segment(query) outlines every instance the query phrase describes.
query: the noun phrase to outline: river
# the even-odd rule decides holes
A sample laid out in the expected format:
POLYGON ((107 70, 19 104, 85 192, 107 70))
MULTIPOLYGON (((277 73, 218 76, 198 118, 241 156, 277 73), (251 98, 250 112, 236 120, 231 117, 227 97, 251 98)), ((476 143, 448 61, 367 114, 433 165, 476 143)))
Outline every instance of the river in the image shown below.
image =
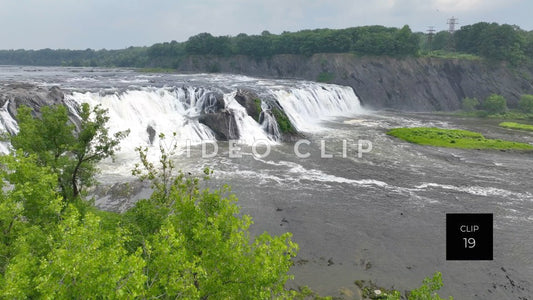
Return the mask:
MULTIPOLYGON (((187 145, 178 140, 181 151, 174 159, 179 169, 195 173, 207 166, 214 170, 212 185, 230 184, 244 213, 253 216, 252 232, 278 234, 289 231, 301 248, 292 272, 296 278, 289 286, 307 285, 324 295, 338 295, 341 288, 346 295, 355 290, 354 280, 371 280, 380 286, 395 288, 402 291, 419 286, 423 278, 442 271, 444 286, 438 294, 459 299, 528 299, 533 293, 533 153, 468 150, 429 147, 411 144, 386 135, 388 129, 396 127, 430 126, 474 130, 488 137, 533 143, 533 133, 515 131, 498 127, 495 119, 480 120, 439 114, 365 110, 350 88, 293 80, 277 80, 218 74, 145 74, 123 69, 50 68, 30 67, 0 67, 0 82, 25 82, 47 87, 56 85, 68 93, 66 101, 72 105, 85 101, 102 105, 110 110, 112 130, 133 129, 115 162, 107 161, 101 164, 98 179, 108 184, 131 181, 131 168, 136 161, 134 147, 148 144, 145 129, 149 123, 160 132, 178 131, 181 138, 193 141, 188 152, 187 145), (262 97, 276 98, 304 135, 300 141, 282 142, 262 132, 241 114, 241 143, 216 142, 218 153, 203 158, 200 142, 212 138, 209 128, 195 122, 191 107, 176 107, 177 94, 193 87, 192 98, 201 89, 222 93, 226 97, 238 89, 250 89, 262 97), (446 261, 446 213, 489 213, 494 215, 494 259, 490 261, 446 261), (256 140, 267 141, 256 148, 256 140)), ((131 206, 132 200, 102 197, 95 202, 102 208, 120 210, 131 206)), ((213 154, 213 144, 208 144, 207 152, 213 154)), ((145 190, 138 197, 147 195, 145 190)))

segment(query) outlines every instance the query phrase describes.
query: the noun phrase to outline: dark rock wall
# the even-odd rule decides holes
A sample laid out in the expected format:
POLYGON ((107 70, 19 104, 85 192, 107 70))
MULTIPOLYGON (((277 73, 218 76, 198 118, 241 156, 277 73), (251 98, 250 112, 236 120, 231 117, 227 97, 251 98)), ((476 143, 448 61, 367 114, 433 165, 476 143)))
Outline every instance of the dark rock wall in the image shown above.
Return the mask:
POLYGON ((351 86, 365 106, 378 109, 387 108, 412 111, 459 110, 463 97, 476 97, 481 101, 492 93, 498 93, 507 98, 510 106, 515 106, 522 94, 528 93, 533 94, 533 69, 524 67, 512 69, 502 64, 492 64, 481 61, 431 58, 409 58, 399 59, 384 57, 358 57, 352 54, 318 54, 309 57, 294 55, 278 55, 271 58, 256 59, 244 56, 221 57, 199 56, 192 56, 181 62, 179 71, 188 72, 207 72, 214 70, 225 73, 235 73, 261 77, 302 79, 316 81, 322 76, 329 79, 331 83, 351 86))
POLYGON ((40 107, 50 105, 59 104, 63 103, 64 95, 60 88, 55 86, 49 88, 36 86, 31 84, 21 83, 13 83, 0 87, 0 106, 2 107, 8 103, 7 110, 13 117, 15 116, 18 108, 23 105, 33 108, 36 114, 40 112, 40 107))

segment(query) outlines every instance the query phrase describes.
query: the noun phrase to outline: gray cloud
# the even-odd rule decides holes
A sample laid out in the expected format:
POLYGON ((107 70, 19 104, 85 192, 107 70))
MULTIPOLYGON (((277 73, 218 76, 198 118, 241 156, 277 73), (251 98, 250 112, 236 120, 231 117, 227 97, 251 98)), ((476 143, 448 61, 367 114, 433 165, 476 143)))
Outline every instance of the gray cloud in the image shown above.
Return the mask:
POLYGON ((0 49, 15 49, 20 48, 33 49, 48 48, 99 49, 103 48, 112 49, 134 46, 150 45, 157 42, 174 40, 183 41, 192 35, 203 32, 209 32, 215 35, 235 35, 239 33, 257 34, 266 29, 274 33, 319 28, 341 28, 376 24, 399 27, 408 24, 415 31, 425 31, 429 25, 439 30, 445 29, 447 17, 457 16, 461 25, 484 21, 515 24, 527 30, 533 29, 533 20, 527 13, 533 11, 533 1, 524 0, 318 0, 135 0, 0 0, 0 49))

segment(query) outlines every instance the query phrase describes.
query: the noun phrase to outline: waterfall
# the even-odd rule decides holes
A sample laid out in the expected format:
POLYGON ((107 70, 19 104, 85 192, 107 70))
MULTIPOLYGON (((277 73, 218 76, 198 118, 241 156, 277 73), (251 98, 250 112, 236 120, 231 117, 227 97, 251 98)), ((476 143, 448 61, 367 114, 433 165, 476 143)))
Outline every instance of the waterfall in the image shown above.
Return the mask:
POLYGON ((129 90, 125 92, 105 95, 93 92, 75 92, 68 96, 66 100, 74 102, 78 105, 86 102, 92 106, 100 105, 109 111, 109 126, 113 131, 130 130, 130 134, 121 144, 122 149, 132 151, 135 147, 153 144, 157 143, 159 133, 169 135, 175 132, 180 142, 188 141, 193 144, 215 139, 213 132, 209 127, 198 122, 198 116, 204 111, 212 111, 216 101, 215 96, 204 89, 192 88, 168 89, 164 88, 147 88, 139 90, 129 90), (150 141, 149 127, 155 131, 155 139, 150 141))
POLYGON ((279 141, 281 140, 281 135, 278 124, 275 118, 269 110, 268 109, 270 108, 265 108, 265 105, 261 105, 263 106, 263 111, 261 112, 260 119, 260 123, 262 128, 268 135, 272 140, 279 141))
MULTIPOLYGON (((4 103, 4 104, 0 109, 0 133, 14 134, 18 133, 18 125, 15 119, 11 115, 8 110, 8 107, 10 103, 10 99, 4 103)), ((7 154, 10 148, 9 142, 5 141, 0 141, 0 153, 7 154)))
POLYGON ((320 121, 331 119, 332 117, 347 116, 359 113, 365 113, 358 98, 350 87, 327 84, 313 83, 307 83, 301 86, 284 89, 274 89, 271 92, 283 109, 289 118, 291 122, 298 131, 309 132, 318 131, 324 128, 320 125, 320 121))
POLYGON ((270 143, 275 143, 276 141, 264 130, 260 124, 247 114, 246 109, 235 100, 235 96, 236 92, 232 92, 224 95, 224 100, 227 105, 226 107, 232 111, 237 127, 239 134, 239 142, 246 144, 253 144, 254 142, 259 140, 270 143))
MULTIPOLYGON (((283 137, 273 113, 274 108, 283 110, 297 130, 303 132, 312 132, 324 129, 321 122, 335 117, 351 115, 364 112, 357 97, 351 88, 337 85, 285 80, 260 80, 247 77, 232 77, 227 75, 211 78, 206 75, 196 75, 197 86, 189 86, 187 80, 168 86, 157 87, 147 86, 133 86, 110 90, 106 88, 88 89, 78 88, 69 93, 65 93, 64 103, 68 108, 74 121, 78 116, 80 104, 87 103, 92 107, 99 105, 108 111, 110 133, 130 129, 130 134, 121 144, 121 152, 134 153, 135 147, 158 145, 158 135, 162 133, 168 136, 176 132, 177 143, 195 145, 218 138, 237 139, 241 143, 250 145, 259 140, 266 143, 275 144, 281 141, 283 137), (251 117, 245 105, 255 105, 237 101, 235 97, 239 89, 247 89, 255 99, 261 99, 261 108, 259 116, 251 117)), ((12 100, 8 99, 0 109, 0 131, 14 133, 18 132, 18 126, 8 109, 12 100)), ((0 152, 9 152, 9 143, 0 142, 0 152)))

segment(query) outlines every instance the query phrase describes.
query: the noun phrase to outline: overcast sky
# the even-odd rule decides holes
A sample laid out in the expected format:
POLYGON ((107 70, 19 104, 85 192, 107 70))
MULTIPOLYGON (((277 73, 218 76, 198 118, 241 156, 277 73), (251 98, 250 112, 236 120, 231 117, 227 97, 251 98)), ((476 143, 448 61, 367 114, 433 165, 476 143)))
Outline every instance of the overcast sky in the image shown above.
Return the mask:
POLYGON ((174 40, 183 41, 195 34, 206 32, 216 35, 258 34, 265 30, 275 33, 320 28, 342 28, 369 25, 381 25, 399 27, 407 24, 415 31, 426 31, 428 26, 433 26, 438 30, 447 29, 447 20, 454 15, 458 20, 458 27, 482 21, 515 24, 526 30, 533 30, 533 0, 36 0, 0 0, 0 49, 40 49, 44 48, 95 49, 119 49, 131 46, 148 46, 155 43, 174 40))

